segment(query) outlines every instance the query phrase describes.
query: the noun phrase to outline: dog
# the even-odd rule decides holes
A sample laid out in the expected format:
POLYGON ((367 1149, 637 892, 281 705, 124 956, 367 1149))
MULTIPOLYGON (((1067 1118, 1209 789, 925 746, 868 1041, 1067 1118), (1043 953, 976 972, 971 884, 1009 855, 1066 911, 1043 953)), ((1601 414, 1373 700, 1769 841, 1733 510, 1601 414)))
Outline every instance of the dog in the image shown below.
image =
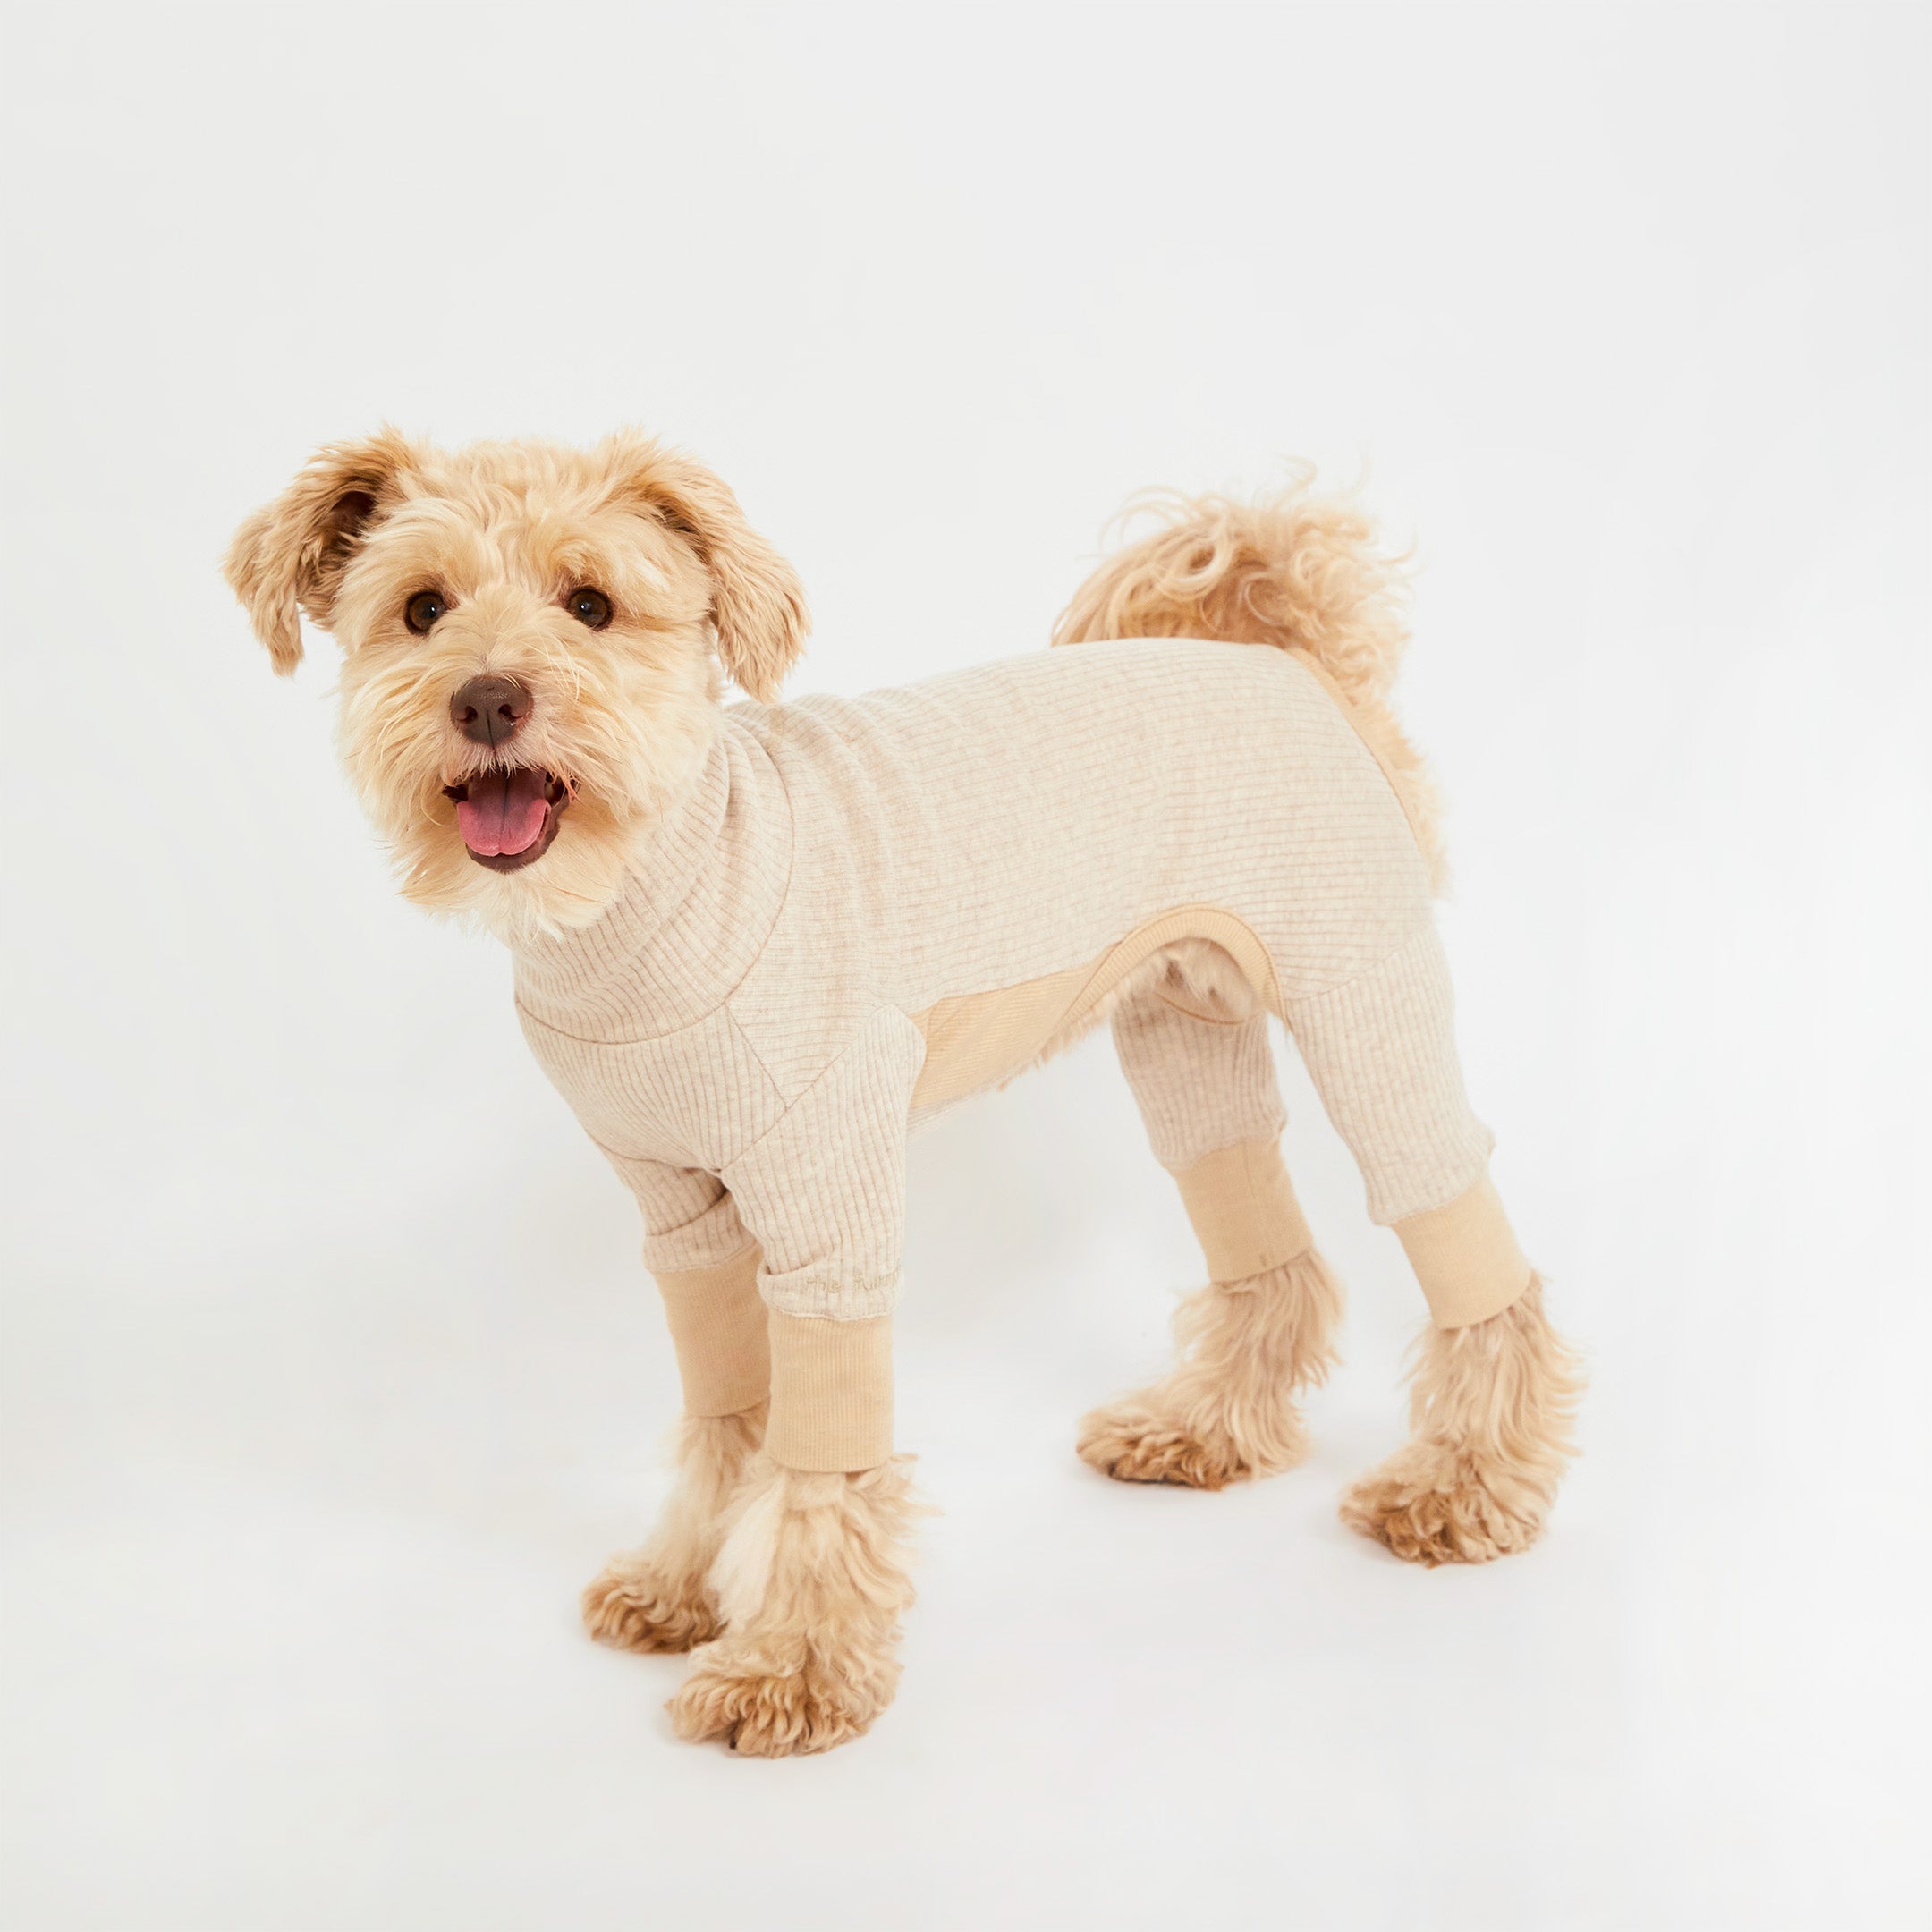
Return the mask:
POLYGON ((1413 1374, 1409 1441, 1344 1495, 1343 1519, 1400 1556, 1427 1564, 1490 1560, 1537 1539, 1569 1458, 1580 1377, 1487 1176, 1490 1139, 1464 1097, 1431 903, 1442 867, 1434 793, 1388 703, 1406 632, 1402 574, 1353 504, 1318 496, 1306 473, 1269 500, 1161 499, 1151 532, 1108 557, 1074 597, 1046 649, 861 700, 778 699, 809 631, 801 585, 716 476, 686 454, 627 432, 585 452, 532 441, 442 451, 388 431, 326 448, 234 538, 225 572, 281 674, 301 658, 301 613, 341 644, 340 748, 411 900, 496 933, 513 951, 520 1021, 538 1059, 640 1205, 683 1384, 674 1490, 648 1542, 608 1565, 583 1599, 591 1634, 617 1647, 693 1653, 670 1711, 677 1733, 766 1757, 823 1750, 864 1733, 895 1692, 914 1499, 893 1430, 890 1362, 909 1127, 1109 1024, 1159 1161, 1175 1175, 1210 1278, 1179 1310, 1174 1372, 1085 1418, 1078 1453, 1111 1478, 1210 1488, 1287 1469, 1306 1452, 1297 1398, 1331 1368, 1342 1300, 1283 1169, 1268 1015, 1284 1021, 1366 1180, 1371 1214, 1400 1234, 1433 1314, 1413 1374))

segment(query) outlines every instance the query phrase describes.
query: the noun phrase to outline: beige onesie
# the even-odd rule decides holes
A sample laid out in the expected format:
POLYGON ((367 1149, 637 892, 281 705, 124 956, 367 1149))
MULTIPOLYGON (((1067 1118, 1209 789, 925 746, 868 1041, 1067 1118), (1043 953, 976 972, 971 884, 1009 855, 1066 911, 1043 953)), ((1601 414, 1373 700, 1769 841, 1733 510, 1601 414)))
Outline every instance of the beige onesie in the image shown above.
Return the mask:
MULTIPOLYGON (((1158 948, 1187 936, 1219 945, 1295 1039, 1326 1110, 1361 1167, 1372 1216, 1401 1234, 1439 1326, 1479 1321, 1513 1302, 1530 1276, 1486 1174, 1491 1137, 1469 1110, 1453 1043, 1450 985, 1432 919, 1428 870, 1395 793, 1328 683, 1309 660, 1264 646, 1136 639, 1045 651, 866 697, 726 708, 695 785, 654 829, 623 895, 592 925, 518 950, 517 1004, 536 1056, 640 1202, 691 1413, 730 1414, 771 1395, 770 1451, 798 1469, 864 1469, 891 1452, 889 1319, 899 1285, 908 1128, 1021 1069, 1158 948)), ((1275 1150, 1283 1120, 1263 1012, 1234 1022, 1141 991, 1117 1010, 1114 1032, 1158 1159, 1176 1174, 1216 1280, 1237 1280, 1293 1258, 1309 1241, 1275 1150)))

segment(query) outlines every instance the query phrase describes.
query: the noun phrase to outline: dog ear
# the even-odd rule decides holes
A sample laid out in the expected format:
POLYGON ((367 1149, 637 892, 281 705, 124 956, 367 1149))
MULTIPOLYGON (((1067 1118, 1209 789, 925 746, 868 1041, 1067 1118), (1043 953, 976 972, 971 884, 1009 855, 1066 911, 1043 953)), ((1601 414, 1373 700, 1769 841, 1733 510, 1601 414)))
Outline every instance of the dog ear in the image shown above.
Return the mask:
POLYGON ((621 435, 606 442, 604 453, 622 476, 623 492, 691 543, 709 572, 713 589, 712 618, 719 658, 737 685, 761 703, 776 700, 783 679, 801 653, 810 626, 802 586, 790 564, 750 527, 733 492, 718 477, 694 459, 650 439, 621 435))
POLYGON ((386 427, 372 437, 327 445, 316 454, 281 496, 247 520, 237 532, 224 564, 224 576, 246 609, 279 674, 292 674, 303 656, 298 606, 319 627, 328 629, 340 576, 372 523, 400 496, 399 479, 418 462, 418 452, 400 433, 386 427))

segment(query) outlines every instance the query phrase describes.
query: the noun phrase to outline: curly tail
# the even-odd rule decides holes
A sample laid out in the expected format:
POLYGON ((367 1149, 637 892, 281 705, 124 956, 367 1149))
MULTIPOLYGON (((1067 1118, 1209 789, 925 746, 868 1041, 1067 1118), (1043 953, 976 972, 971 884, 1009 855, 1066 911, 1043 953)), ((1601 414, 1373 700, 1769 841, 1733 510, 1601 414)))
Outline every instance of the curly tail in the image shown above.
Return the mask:
POLYGON ((1366 739, 1387 769, 1418 831, 1439 889, 1444 873, 1436 795, 1422 759, 1403 734, 1386 701, 1409 638, 1404 559, 1381 548, 1372 520, 1352 502, 1311 495, 1312 469, 1302 469, 1284 490, 1250 504, 1216 494, 1191 498, 1174 491, 1151 491, 1133 499, 1121 519, 1123 527, 1148 514, 1159 518, 1158 528, 1107 557, 1079 589, 1053 627, 1053 645, 1139 637, 1194 638, 1263 645, 1306 653, 1343 693, 1366 739))

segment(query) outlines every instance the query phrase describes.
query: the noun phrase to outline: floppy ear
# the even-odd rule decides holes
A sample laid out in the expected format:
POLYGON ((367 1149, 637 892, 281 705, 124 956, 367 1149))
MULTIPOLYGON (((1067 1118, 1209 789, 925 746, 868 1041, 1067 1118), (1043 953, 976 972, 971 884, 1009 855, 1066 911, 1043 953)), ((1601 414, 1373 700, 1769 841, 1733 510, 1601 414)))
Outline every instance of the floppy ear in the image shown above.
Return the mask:
POLYGON ((719 657, 734 682, 756 700, 775 701, 784 677, 801 653, 810 625, 802 587, 792 567, 750 527, 732 490, 698 461, 649 439, 620 435, 606 441, 602 452, 623 477, 622 489, 691 541, 706 566, 713 585, 712 619, 719 657))
POLYGON ((224 564, 224 575, 247 611, 279 674, 292 674, 303 656, 298 606, 321 628, 328 628, 340 576, 374 520, 399 496, 398 479, 417 462, 417 451, 401 434, 386 427, 372 437, 327 445, 317 453, 281 496, 250 518, 237 532, 224 564))

